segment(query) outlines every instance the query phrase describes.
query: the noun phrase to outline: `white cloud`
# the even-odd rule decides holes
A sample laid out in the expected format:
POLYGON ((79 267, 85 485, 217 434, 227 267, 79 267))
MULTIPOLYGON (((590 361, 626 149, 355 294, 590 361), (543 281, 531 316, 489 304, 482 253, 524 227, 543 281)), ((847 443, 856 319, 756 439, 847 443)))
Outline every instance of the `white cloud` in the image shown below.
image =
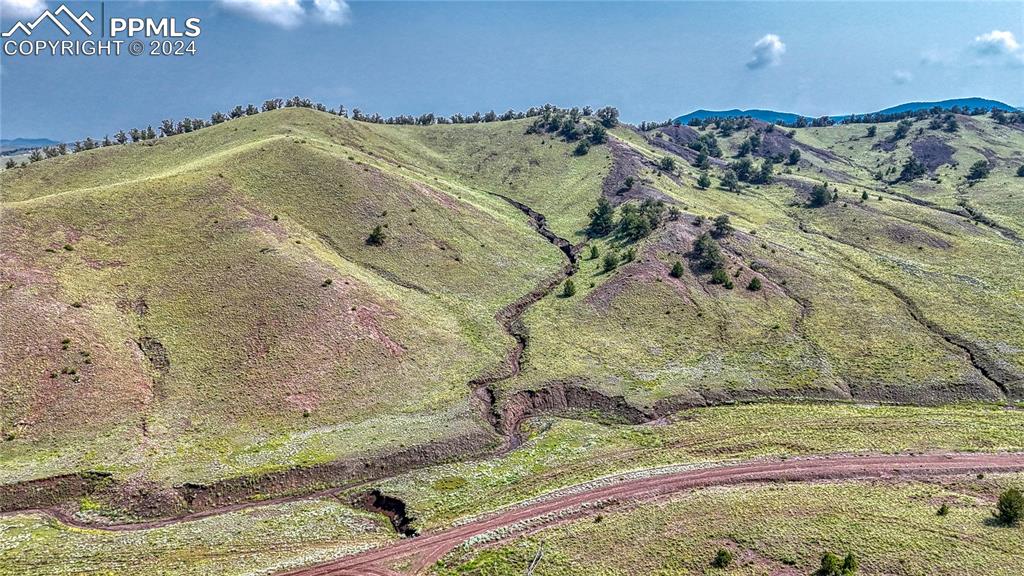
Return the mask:
POLYGON ((341 25, 348 23, 350 19, 350 8, 348 4, 345 0, 314 0, 314 4, 320 20, 327 23, 341 25))
MULTIPOLYGON (((221 4, 230 9, 262 21, 288 29, 296 28, 305 22, 308 16, 306 8, 300 0, 220 0, 221 4)), ((313 0, 315 15, 320 21, 331 24, 342 25, 349 21, 350 9, 345 0, 313 0)))
POLYGON ((896 84, 902 85, 910 82, 913 80, 913 76, 910 72, 903 70, 895 70, 892 75, 892 81, 896 84))
POLYGON ((747 68, 753 70, 760 69, 769 66, 775 66, 779 65, 781 61, 781 56, 786 52, 786 46, 776 34, 766 34, 754 44, 752 51, 752 58, 746 64, 747 68))
POLYGON ((20 18, 33 18, 39 16, 42 12, 46 10, 46 3, 42 0, 0 0, 0 16, 5 17, 20 18))
POLYGON ((1007 31, 993 30, 993 31, 977 36, 972 43, 972 47, 975 52, 982 55, 1008 55, 1013 54, 1019 51, 1021 47, 1011 31, 1007 31))

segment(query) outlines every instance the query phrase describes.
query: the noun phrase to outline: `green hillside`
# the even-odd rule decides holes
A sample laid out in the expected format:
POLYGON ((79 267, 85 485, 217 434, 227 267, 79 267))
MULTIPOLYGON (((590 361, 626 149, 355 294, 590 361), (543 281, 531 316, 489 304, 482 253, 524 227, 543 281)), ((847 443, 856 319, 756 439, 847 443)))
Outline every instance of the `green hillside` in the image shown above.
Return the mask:
MULTIPOLYGON (((963 117, 952 134, 918 120, 903 139, 888 141, 897 124, 877 124, 873 138, 858 124, 794 130, 752 124, 725 134, 719 128, 664 127, 642 132, 621 124, 583 154, 574 139, 532 128, 535 118, 474 124, 402 126, 358 122, 308 109, 291 108, 245 117, 186 134, 56 157, 2 173, 0 347, 0 486, 86 471, 113 473, 114 503, 142 515, 189 509, 179 488, 349 460, 366 467, 352 478, 485 453, 513 441, 508 434, 524 416, 576 408, 593 420, 647 421, 691 406, 783 398, 911 404, 1020 400, 1024 395, 1024 210, 1024 180, 1014 175, 1024 160, 1024 131, 980 116, 963 117), (798 162, 775 164, 771 182, 727 190, 721 181, 744 141, 757 134, 754 169, 768 156, 801 152, 798 162), (713 238, 721 254, 717 280, 693 253, 695 242, 726 214, 734 230, 713 238), (691 140, 716 131, 723 157, 709 159, 711 186, 702 190, 691 140), (589 214, 602 196, 615 206, 616 232, 588 236, 589 214), (651 228, 633 235, 621 223, 647 199, 651 228), (895 181, 912 155, 927 171, 911 181, 895 181), (983 158, 992 166, 988 177, 969 183, 970 166, 983 158), (824 180, 833 201, 811 208, 809 197, 824 180), (561 282, 570 275, 577 291, 567 297, 561 282), (367 240, 377 225, 384 236, 379 246, 367 240), (612 252, 623 261, 613 268, 604 263, 612 252), (136 506, 138 490, 152 506, 136 506)), ((247 490, 246 497, 340 482, 317 476, 315 481, 289 479, 247 490)), ((597 126, 595 118, 581 118, 580 130, 597 126)))

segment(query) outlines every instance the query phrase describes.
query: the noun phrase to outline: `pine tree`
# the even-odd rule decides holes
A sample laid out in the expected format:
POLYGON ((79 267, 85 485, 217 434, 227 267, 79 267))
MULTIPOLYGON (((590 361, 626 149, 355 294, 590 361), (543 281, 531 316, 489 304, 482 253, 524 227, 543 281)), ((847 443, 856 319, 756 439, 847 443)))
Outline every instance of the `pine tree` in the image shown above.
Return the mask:
POLYGON ((597 205, 589 214, 591 220, 588 229, 588 234, 593 237, 602 237, 608 235, 614 228, 614 208, 607 199, 602 197, 598 199, 597 205))
POLYGON ((712 183, 711 179, 706 171, 702 171, 697 181, 697 184, 700 189, 704 190, 710 187, 712 183))
POLYGON ((573 280, 570 278, 565 281, 563 286, 562 297, 567 298, 574 296, 576 292, 576 288, 573 280))
POLYGON ((722 187, 730 191, 734 192, 738 190, 739 181, 735 172, 731 169, 726 171, 722 179, 722 187))

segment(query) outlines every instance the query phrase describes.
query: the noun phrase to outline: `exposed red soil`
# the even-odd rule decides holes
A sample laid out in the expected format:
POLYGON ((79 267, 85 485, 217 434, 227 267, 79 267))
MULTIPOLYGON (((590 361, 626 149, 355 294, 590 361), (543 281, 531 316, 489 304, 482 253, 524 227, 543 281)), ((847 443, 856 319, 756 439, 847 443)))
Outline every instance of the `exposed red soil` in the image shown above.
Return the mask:
POLYGON ((913 478, 987 472, 1014 472, 1024 470, 1024 454, 948 454, 926 455, 840 456, 755 462, 655 475, 590 488, 532 503, 445 530, 408 539, 380 548, 314 566, 286 572, 282 576, 347 576, 367 574, 395 574, 386 567, 398 560, 410 561, 409 574, 419 573, 471 538, 493 530, 506 529, 503 538, 524 530, 523 523, 533 521, 531 528, 563 521, 568 516, 581 516, 588 513, 582 506, 604 503, 655 499, 683 491, 707 487, 766 482, 795 482, 883 478, 913 478))
POLYGON ((914 140, 911 145, 911 150, 915 159, 923 164, 929 172, 933 172, 939 167, 944 164, 951 164, 953 161, 953 156, 955 149, 944 142, 936 136, 930 135, 914 140))

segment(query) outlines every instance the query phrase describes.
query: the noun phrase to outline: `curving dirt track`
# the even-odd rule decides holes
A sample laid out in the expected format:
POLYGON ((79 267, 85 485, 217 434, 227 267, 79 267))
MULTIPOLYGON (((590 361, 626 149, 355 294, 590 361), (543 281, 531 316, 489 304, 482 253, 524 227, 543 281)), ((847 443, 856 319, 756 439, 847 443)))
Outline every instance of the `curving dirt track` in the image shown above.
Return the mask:
POLYGON ((652 499, 689 489, 746 483, 942 476, 967 473, 1024 471, 1024 453, 992 454, 887 455, 883 456, 837 456, 757 462, 690 470, 623 481, 532 503, 442 531, 403 540, 392 545, 318 565, 287 572, 280 576, 316 576, 397 575, 387 567, 396 560, 410 561, 411 573, 418 573, 470 538, 497 529, 524 530, 523 522, 534 521, 531 530, 542 524, 564 520, 566 516, 586 514, 580 507, 603 502, 615 502, 652 499))

